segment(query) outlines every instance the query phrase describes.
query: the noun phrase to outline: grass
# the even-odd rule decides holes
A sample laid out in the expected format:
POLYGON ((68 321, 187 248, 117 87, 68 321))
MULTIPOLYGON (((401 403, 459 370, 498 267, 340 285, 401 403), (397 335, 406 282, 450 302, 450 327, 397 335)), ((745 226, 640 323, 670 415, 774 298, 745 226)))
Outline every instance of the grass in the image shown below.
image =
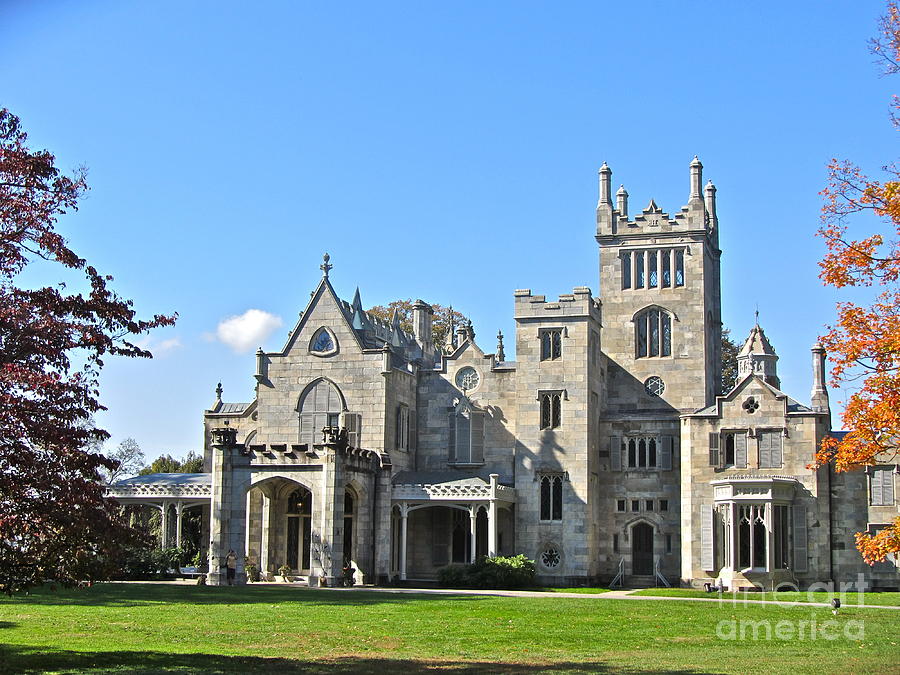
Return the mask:
POLYGON ((694 589, 666 588, 654 588, 635 591, 632 595, 660 597, 690 598, 694 597, 709 598, 716 598, 721 597, 729 602, 748 600, 768 600, 788 602, 812 602, 829 603, 833 597, 838 597, 843 605, 856 605, 863 604, 867 605, 900 606, 900 592, 870 592, 862 594, 862 600, 859 593, 850 591, 844 594, 828 592, 804 592, 800 591, 731 593, 725 592, 720 596, 715 593, 708 593, 702 590, 694 589))
POLYGON ((847 608, 840 613, 836 640, 729 640, 716 637, 717 624, 734 620, 798 623, 833 619, 828 608, 654 601, 545 597, 448 596, 321 590, 262 585, 228 588, 186 585, 106 584, 83 590, 40 591, 28 597, 0 598, 0 673, 239 673, 261 671, 285 673, 472 673, 610 673, 614 672, 735 673, 749 672, 832 673, 896 672, 900 648, 897 627, 900 616, 895 610, 847 608), (848 621, 862 621, 864 639, 850 641, 841 632, 848 621))

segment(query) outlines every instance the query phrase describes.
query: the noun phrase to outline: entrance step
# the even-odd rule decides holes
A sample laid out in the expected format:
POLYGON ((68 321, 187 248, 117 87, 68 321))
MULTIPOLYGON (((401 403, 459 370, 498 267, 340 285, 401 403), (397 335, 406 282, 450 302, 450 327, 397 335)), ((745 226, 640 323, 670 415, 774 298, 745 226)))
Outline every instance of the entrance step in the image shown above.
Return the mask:
POLYGON ((652 575, 631 575, 626 577, 626 587, 633 588, 652 588, 659 585, 657 579, 652 575))

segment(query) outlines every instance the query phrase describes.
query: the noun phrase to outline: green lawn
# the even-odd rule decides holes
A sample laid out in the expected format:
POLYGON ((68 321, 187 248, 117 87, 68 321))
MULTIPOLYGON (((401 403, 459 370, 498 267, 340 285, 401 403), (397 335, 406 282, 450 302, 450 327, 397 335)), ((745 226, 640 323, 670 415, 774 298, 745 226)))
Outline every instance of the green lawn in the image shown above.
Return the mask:
POLYGON ((770 600, 790 602, 816 602, 829 603, 834 596, 840 598, 843 605, 855 605, 859 604, 874 605, 900 606, 900 592, 874 592, 864 593, 862 601, 856 592, 848 592, 844 594, 827 592, 758 592, 738 593, 734 594, 726 592, 720 596, 715 593, 708 593, 702 590, 673 588, 653 588, 636 591, 632 595, 663 597, 692 597, 715 598, 721 597, 730 602, 734 600, 770 600))
POLYGON ((833 619, 827 608, 629 600, 595 598, 450 596, 319 590, 263 585, 230 588, 141 584, 103 584, 90 589, 53 592, 43 590, 28 597, 0 598, 0 673, 239 673, 263 671, 285 673, 397 673, 604 673, 621 672, 744 673, 748 672, 831 673, 896 672, 900 657, 900 612, 895 610, 847 608, 839 614, 837 626, 828 629, 838 639, 793 639, 751 640, 722 639, 715 634, 719 621, 780 621, 789 627, 833 619), (862 640, 847 639, 842 632, 852 620, 865 632, 862 640))

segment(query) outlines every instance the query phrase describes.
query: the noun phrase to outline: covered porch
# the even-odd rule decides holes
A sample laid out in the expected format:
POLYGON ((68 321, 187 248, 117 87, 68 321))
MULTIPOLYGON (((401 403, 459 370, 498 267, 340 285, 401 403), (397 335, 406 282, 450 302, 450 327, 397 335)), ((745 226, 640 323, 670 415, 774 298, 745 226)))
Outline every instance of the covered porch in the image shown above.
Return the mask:
POLYGON ((401 579, 435 579, 438 569, 448 564, 473 562, 478 556, 511 554, 514 543, 514 519, 515 489, 500 483, 498 474, 490 474, 488 479, 478 476, 460 476, 458 472, 404 472, 397 473, 392 482, 391 576, 401 579))

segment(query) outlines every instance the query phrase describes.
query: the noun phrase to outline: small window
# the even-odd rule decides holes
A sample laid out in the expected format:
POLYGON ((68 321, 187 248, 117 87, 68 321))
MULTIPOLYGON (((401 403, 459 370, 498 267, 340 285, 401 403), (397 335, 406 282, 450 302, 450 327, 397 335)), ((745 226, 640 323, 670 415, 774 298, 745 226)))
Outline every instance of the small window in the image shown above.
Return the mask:
POLYGON ((670 251, 667 250, 662 252, 661 261, 661 287, 666 288, 671 287, 671 262, 670 251))
POLYGON ((619 535, 614 533, 613 538, 613 551, 616 553, 620 552, 619 551, 619 535))
POLYGON ((622 499, 618 499, 620 500, 617 500, 617 511, 621 512, 625 512, 626 510, 626 500, 622 499))
POLYGON ((543 392, 539 395, 540 405, 540 413, 541 415, 540 426, 541 430, 558 428, 561 424, 561 402, 562 396, 561 392, 543 392))
POLYGON ((645 506, 646 510, 651 512, 654 511, 654 501, 651 499, 649 499, 645 501, 645 506))
POLYGON ((870 504, 874 506, 892 506, 894 503, 894 467, 875 467, 871 469, 870 482, 870 504))
POLYGON ((659 511, 662 512, 666 512, 668 511, 669 503, 667 499, 663 499, 659 500, 659 511))
POLYGON ((671 553, 672 551, 672 535, 670 534, 666 534, 665 539, 666 553, 671 553))
POLYGON ((656 288, 658 285, 658 251, 652 250, 647 252, 648 282, 648 288, 656 288))
POLYGON ((331 331, 327 328, 323 326, 318 329, 311 340, 309 348, 310 353, 319 356, 329 356, 337 353, 337 344, 336 339, 331 331))
POLYGON ((635 264, 635 288, 644 288, 645 284, 645 277, 644 254, 643 252, 635 252, 634 256, 635 264))
POLYGON ((631 503, 631 508, 632 512, 639 512, 640 510, 640 500, 632 500, 631 503))
POLYGON ((544 521, 558 521, 562 520, 562 489, 563 485, 562 476, 558 475, 543 475, 540 479, 540 519, 544 521))
POLYGON ((621 255, 622 267, 622 288, 626 290, 631 288, 632 280, 631 252, 626 252, 621 255))
POLYGON ((541 361, 552 360, 561 359, 562 332, 560 329, 540 330, 541 346, 541 361))

